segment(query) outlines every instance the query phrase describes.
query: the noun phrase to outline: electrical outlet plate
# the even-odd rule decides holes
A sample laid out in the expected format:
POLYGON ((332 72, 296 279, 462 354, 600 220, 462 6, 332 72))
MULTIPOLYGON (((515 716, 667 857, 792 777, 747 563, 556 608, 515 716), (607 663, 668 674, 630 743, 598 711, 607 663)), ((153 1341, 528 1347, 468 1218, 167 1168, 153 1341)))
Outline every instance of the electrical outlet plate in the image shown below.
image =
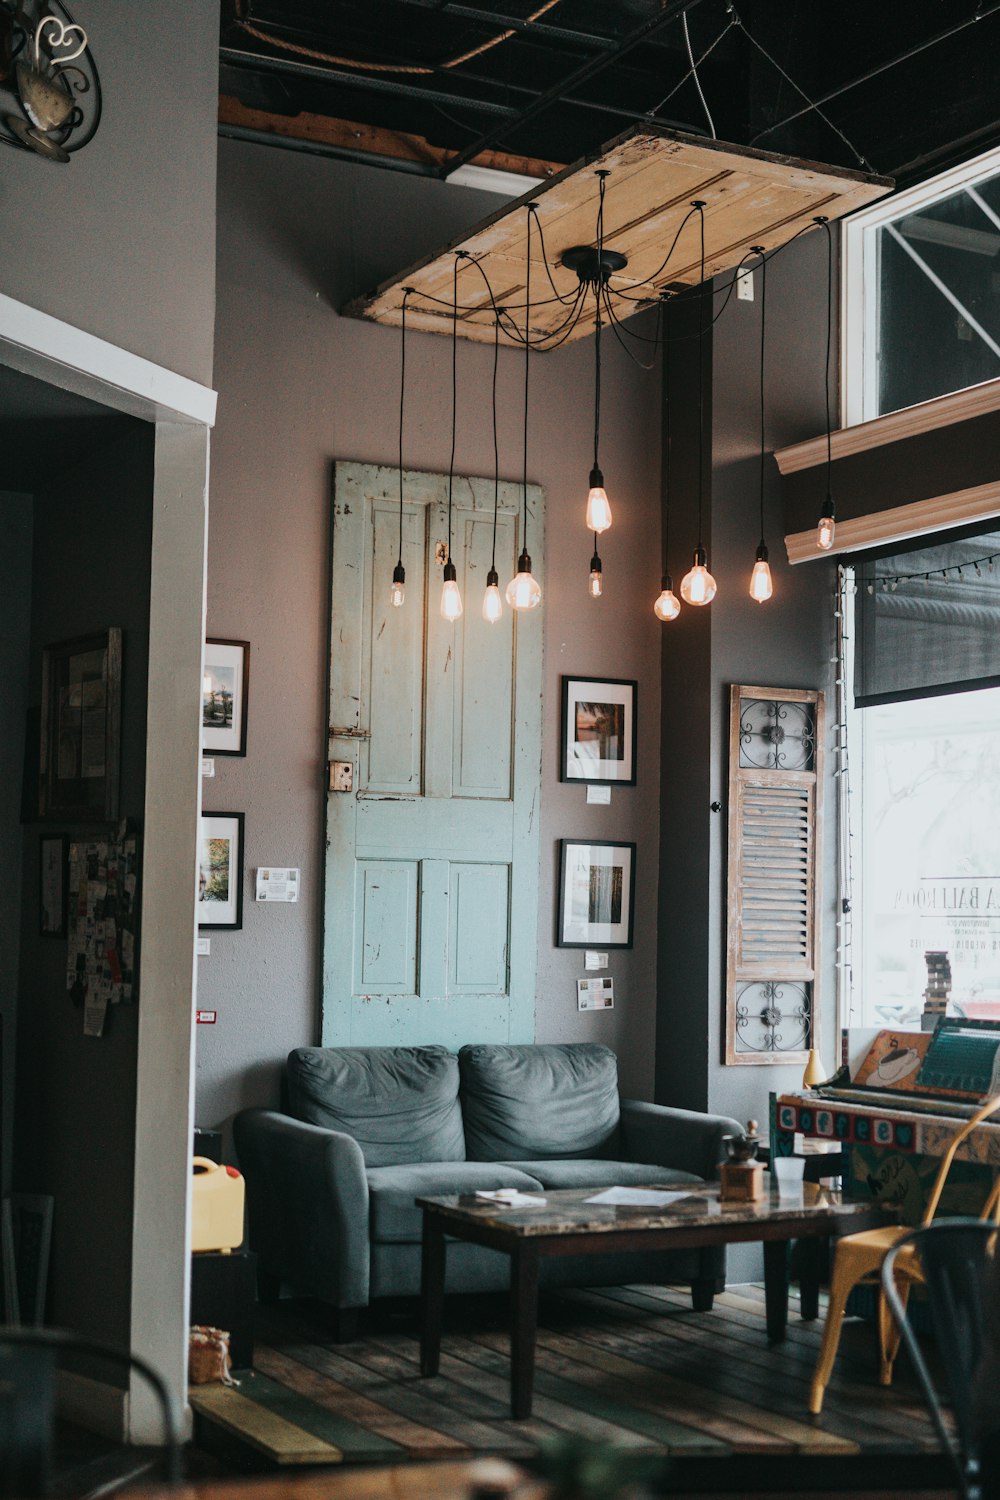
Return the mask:
POLYGON ((746 270, 737 277, 737 300, 754 301, 754 278, 752 270, 746 270))

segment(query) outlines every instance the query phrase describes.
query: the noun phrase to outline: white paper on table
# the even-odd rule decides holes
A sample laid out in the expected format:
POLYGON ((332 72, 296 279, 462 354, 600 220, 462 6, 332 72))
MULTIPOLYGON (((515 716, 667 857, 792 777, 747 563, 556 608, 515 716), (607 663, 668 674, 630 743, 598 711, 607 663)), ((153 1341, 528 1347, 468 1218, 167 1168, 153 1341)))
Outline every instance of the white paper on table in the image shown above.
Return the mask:
POLYGON ((627 1206, 666 1207, 693 1195, 687 1191, 666 1191, 627 1187, 612 1187, 583 1201, 589 1204, 627 1206))
POLYGON ((540 1196, 526 1193, 513 1189, 500 1189, 496 1190, 476 1190, 475 1195, 477 1199, 499 1206, 517 1207, 542 1206, 546 1205, 546 1199, 540 1196))

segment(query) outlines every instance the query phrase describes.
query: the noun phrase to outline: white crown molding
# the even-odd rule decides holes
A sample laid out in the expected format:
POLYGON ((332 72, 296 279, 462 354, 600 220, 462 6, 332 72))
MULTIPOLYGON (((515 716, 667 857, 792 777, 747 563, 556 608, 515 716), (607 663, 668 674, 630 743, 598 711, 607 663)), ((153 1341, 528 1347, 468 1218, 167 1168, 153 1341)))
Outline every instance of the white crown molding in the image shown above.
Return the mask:
MULTIPOLYGON (((833 431, 831 438, 832 459, 836 460, 920 434, 965 421, 1000 408, 1000 378, 849 427, 833 431)), ((785 475, 825 464, 827 455, 827 437, 822 435, 776 451, 774 455, 781 473, 785 475)))
POLYGON ((853 552, 868 547, 899 541, 1000 515, 1000 480, 836 523, 834 548, 827 552, 817 548, 815 528, 787 535, 784 539, 789 563, 796 564, 853 552))

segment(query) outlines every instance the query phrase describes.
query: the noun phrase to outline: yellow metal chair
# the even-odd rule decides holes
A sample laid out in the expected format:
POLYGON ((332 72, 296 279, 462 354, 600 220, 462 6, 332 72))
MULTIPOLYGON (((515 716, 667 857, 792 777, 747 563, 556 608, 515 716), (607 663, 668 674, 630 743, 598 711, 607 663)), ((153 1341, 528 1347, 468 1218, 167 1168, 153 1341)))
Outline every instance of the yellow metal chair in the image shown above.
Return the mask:
MULTIPOLYGON (((893 1323, 880 1283, 881 1263, 896 1243, 910 1233, 913 1225, 891 1225, 844 1236, 836 1242, 832 1268, 829 1301, 822 1341, 810 1392, 809 1409, 814 1415, 821 1413, 825 1392, 837 1354, 846 1301, 856 1285, 878 1285, 878 1329, 881 1385, 889 1385, 901 1335, 893 1323)), ((955 1133, 941 1161, 920 1223, 925 1226, 933 1220, 957 1149, 975 1127, 1000 1108, 1000 1094, 989 1098, 955 1133)), ((896 1258, 895 1271, 904 1308, 911 1285, 923 1279, 915 1247, 905 1246, 896 1258)), ((1000 1176, 983 1206, 980 1217, 1000 1222, 1000 1176)))

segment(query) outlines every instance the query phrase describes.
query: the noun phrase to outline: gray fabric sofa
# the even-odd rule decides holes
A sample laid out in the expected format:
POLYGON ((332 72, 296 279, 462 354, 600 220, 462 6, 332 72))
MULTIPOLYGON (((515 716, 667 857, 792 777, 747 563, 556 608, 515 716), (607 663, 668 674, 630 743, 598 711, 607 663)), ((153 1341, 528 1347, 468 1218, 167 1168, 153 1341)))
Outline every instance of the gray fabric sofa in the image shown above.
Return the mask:
MULTIPOLYGON (((234 1138, 247 1186, 251 1246, 258 1255, 262 1295, 277 1295, 279 1283, 330 1304, 340 1336, 351 1337, 358 1310, 375 1298, 419 1292, 421 1217, 415 1198, 504 1187, 532 1190, 646 1184, 695 1187, 716 1175, 724 1135, 741 1129, 730 1119, 619 1098, 616 1054, 594 1043, 556 1045, 468 1045, 455 1055, 441 1047, 299 1048, 288 1056, 287 1082, 290 1114, 254 1108, 236 1116, 234 1138)), ((707 1310, 724 1281, 724 1249, 714 1248, 653 1254, 554 1258, 543 1263, 549 1284, 690 1283, 696 1307, 707 1310)), ((447 1291, 499 1290, 509 1285, 509 1261, 495 1251, 459 1242, 448 1250, 447 1291)))

